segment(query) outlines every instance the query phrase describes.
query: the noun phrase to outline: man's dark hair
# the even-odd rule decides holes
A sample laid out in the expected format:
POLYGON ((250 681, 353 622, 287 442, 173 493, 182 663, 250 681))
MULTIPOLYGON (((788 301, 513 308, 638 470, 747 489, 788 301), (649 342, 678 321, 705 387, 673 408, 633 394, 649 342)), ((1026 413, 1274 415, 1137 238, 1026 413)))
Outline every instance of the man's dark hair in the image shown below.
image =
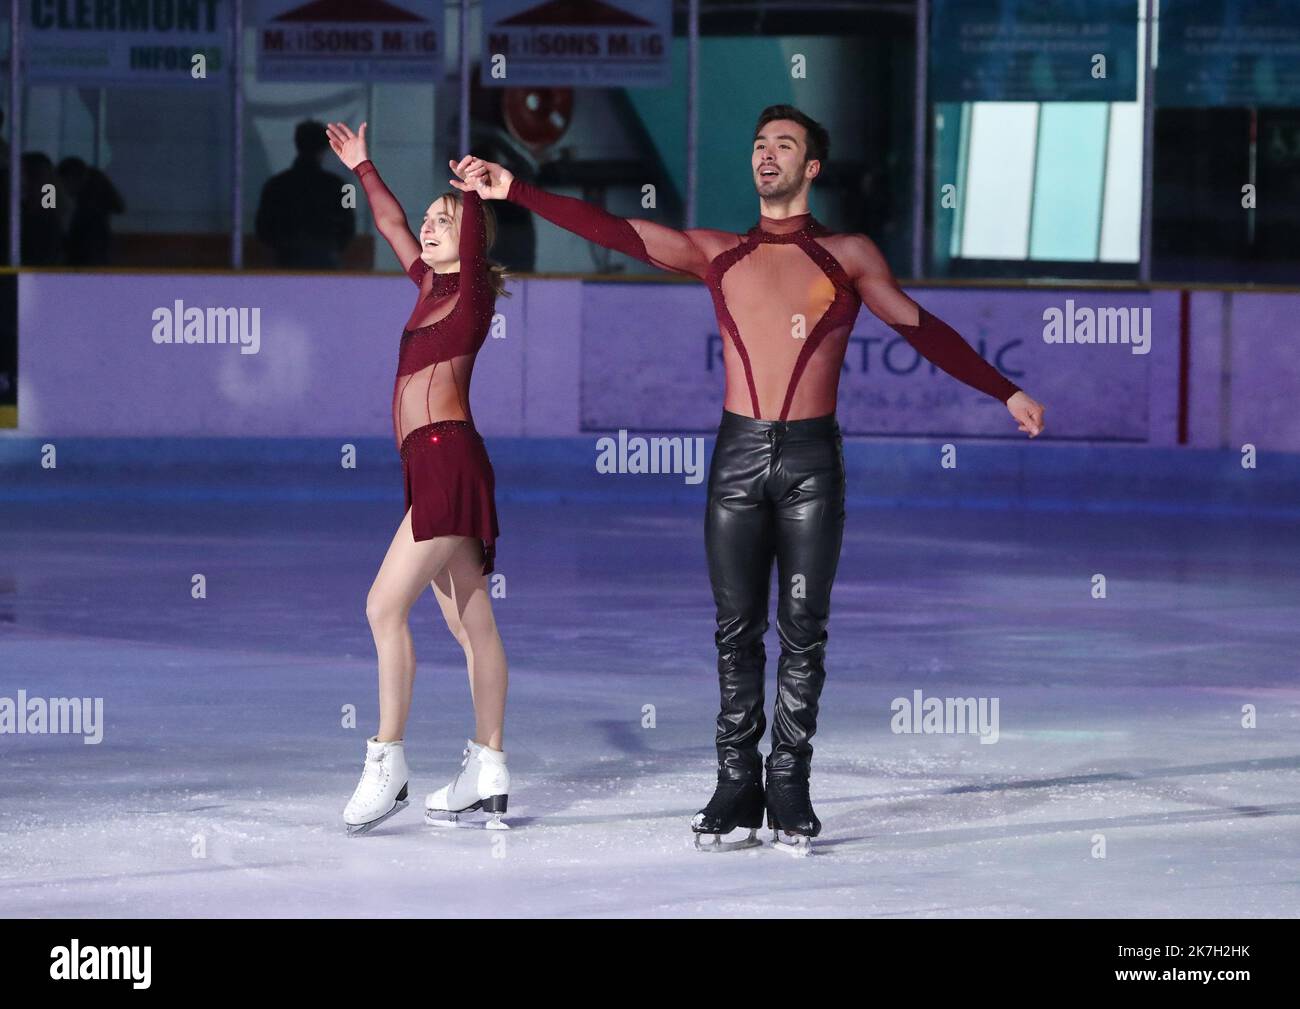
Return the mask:
POLYGON ((793 121, 804 127, 807 135, 805 160, 818 160, 825 166, 829 153, 829 134, 825 127, 792 105, 780 104, 767 107, 760 113, 754 133, 755 140, 768 122, 776 120, 788 120, 793 121))
POLYGON ((295 148, 300 155, 309 155, 318 153, 329 147, 329 140, 323 123, 311 120, 306 120, 297 124, 294 135, 295 148))

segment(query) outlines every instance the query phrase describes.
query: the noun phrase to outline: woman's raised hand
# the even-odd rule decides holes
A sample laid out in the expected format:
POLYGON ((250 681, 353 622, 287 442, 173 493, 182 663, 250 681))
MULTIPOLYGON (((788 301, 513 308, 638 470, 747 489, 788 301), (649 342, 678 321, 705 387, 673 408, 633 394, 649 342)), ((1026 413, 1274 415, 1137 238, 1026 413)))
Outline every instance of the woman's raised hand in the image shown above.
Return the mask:
POLYGON ((353 169, 368 158, 365 140, 367 125, 364 121, 360 126, 359 133, 354 133, 346 124, 339 122, 326 124, 326 130, 331 148, 348 169, 353 169))
POLYGON ((508 194, 513 177, 512 173, 500 165, 472 156, 466 156, 458 162, 454 160, 449 161, 450 168, 457 177, 449 181, 452 186, 462 191, 475 191, 483 199, 504 199, 508 194))

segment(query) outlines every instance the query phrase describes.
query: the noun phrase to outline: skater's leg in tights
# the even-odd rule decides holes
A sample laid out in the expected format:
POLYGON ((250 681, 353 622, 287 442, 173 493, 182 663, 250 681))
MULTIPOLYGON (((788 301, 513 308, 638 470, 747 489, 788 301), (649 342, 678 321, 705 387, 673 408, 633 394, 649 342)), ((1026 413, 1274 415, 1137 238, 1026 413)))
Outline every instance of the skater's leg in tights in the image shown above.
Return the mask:
POLYGON ((380 711, 378 739, 382 742, 402 739, 409 711, 415 671, 415 657, 408 616, 416 601, 461 545, 464 537, 438 537, 418 542, 413 539, 409 509, 391 543, 367 597, 366 612, 378 656, 380 711))
POLYGON ((466 657, 470 688, 475 714, 475 742, 495 750, 502 750, 504 717, 508 680, 506 656, 493 614, 486 576, 482 572, 482 543, 476 539, 466 538, 432 582, 435 595, 449 629, 463 649, 466 657))

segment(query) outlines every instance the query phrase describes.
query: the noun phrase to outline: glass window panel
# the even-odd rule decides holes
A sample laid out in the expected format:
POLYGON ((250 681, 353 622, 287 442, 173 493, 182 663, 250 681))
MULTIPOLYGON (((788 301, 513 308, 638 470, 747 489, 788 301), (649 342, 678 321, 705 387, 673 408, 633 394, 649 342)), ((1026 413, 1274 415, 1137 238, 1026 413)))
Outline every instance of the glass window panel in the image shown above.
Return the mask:
POLYGON ((1028 246, 1038 105, 1034 103, 981 103, 973 103, 966 174, 961 255, 966 258, 1001 259, 1025 259, 1028 246))
POLYGON ((1061 261, 1086 261, 1095 259, 1101 224, 1101 206, 1108 140, 1106 103, 1043 103, 1038 120, 1038 142, 1034 186, 1030 258, 1061 261))
POLYGON ((1142 108, 1136 103, 1114 103, 1111 107, 1099 260, 1110 262, 1138 262, 1140 251, 1142 167, 1142 108))

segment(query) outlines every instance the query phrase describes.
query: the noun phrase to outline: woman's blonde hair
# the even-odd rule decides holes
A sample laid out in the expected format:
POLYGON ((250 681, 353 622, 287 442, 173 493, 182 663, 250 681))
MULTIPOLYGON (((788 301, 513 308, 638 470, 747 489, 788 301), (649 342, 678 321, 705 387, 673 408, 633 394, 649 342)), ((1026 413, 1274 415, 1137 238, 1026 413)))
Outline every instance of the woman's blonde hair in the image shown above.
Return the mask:
MULTIPOLYGON (((488 258, 489 280, 495 295, 509 297, 511 293, 506 290, 505 283, 509 276, 506 267, 488 258)), ((485 242, 485 251, 490 251, 497 235, 497 222, 495 214, 487 200, 480 200, 484 218, 485 242)), ((460 206, 463 214, 463 203, 462 194, 455 190, 448 190, 436 197, 434 203, 446 197, 460 206)))

